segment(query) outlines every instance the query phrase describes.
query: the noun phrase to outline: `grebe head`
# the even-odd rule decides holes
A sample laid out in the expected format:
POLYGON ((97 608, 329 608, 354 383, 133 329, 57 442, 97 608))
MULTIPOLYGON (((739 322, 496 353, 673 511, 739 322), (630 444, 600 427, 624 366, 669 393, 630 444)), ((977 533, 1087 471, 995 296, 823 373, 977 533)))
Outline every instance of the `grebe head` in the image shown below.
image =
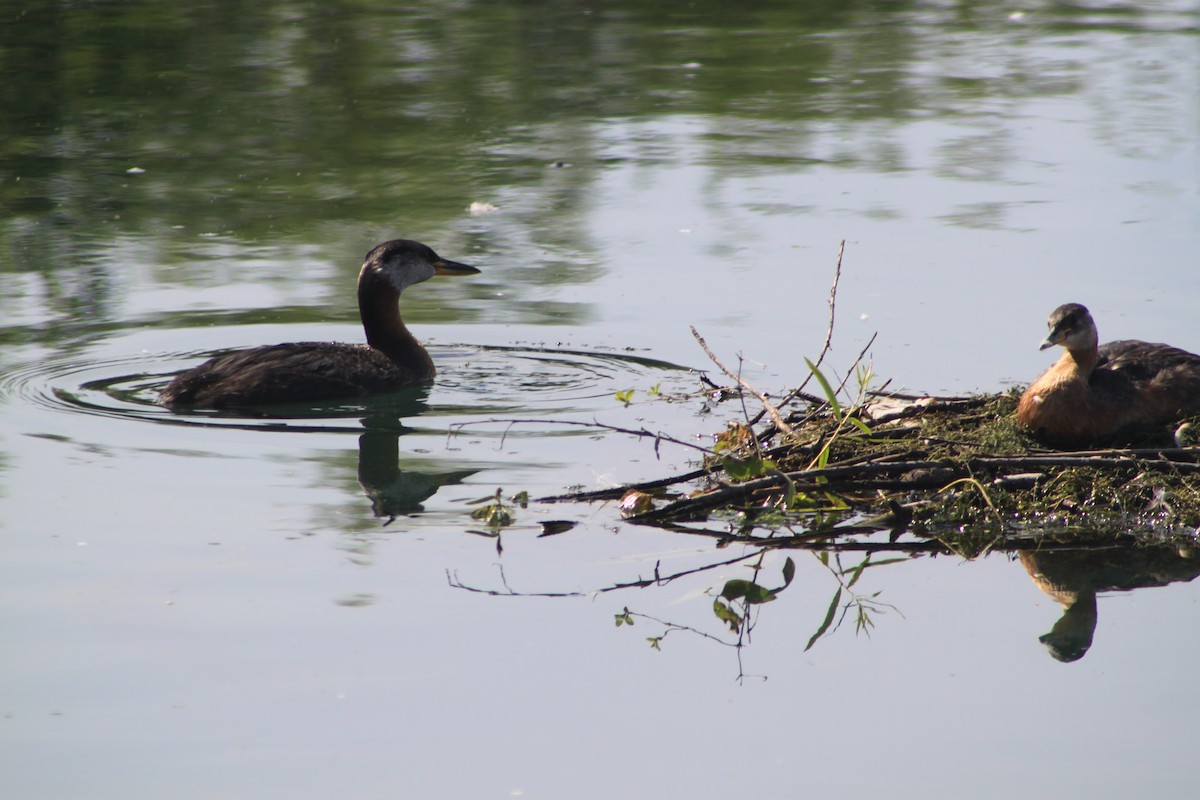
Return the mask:
POLYGON ((392 240, 378 245, 367 254, 362 267, 362 275, 373 273, 384 278, 398 293, 410 286, 427 280, 435 275, 464 275, 480 273, 475 267, 440 257, 428 246, 412 240, 392 240))
POLYGON ((1098 335, 1094 321, 1087 308, 1078 303, 1069 303, 1058 307, 1048 316, 1047 323, 1050 332, 1041 344, 1039 349, 1044 350, 1056 345, 1061 345, 1069 351, 1093 349, 1098 345, 1098 335))

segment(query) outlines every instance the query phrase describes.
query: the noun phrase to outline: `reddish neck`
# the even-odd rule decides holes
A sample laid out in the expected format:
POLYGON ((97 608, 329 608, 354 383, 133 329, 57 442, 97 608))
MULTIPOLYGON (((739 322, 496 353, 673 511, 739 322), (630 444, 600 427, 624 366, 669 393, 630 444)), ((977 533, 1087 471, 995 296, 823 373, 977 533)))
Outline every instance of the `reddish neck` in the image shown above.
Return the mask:
POLYGON ((1087 348, 1072 350, 1066 350, 1060 359, 1057 366, 1062 370, 1068 370, 1076 373, 1085 381, 1089 378, 1098 361, 1098 349, 1094 346, 1087 348))
POLYGON ((398 304, 400 293, 383 278, 373 271, 364 270, 358 282, 358 296, 360 312, 368 345, 382 352, 400 367, 425 371, 432 377, 433 371, 432 361, 425 350, 408 330, 401 319, 398 304))

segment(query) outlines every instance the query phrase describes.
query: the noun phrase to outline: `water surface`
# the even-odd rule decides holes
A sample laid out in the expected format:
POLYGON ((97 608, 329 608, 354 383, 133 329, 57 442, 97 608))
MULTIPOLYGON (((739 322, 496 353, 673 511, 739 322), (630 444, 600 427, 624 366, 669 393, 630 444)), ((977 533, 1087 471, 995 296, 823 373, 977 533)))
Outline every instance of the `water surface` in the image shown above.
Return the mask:
POLYGON ((710 539, 625 525, 611 503, 508 503, 516 522, 498 532, 471 514, 498 490, 538 497, 682 472, 741 406, 712 402, 696 371, 723 380, 690 335, 693 324, 724 362, 773 395, 797 384, 826 337, 838 246, 846 240, 828 369, 842 375, 865 345, 879 380, 922 392, 994 391, 1029 380, 1049 362, 1037 349, 1047 311, 1067 300, 1089 304, 1105 338, 1147 338, 1198 350, 1200 117, 1200 17, 1191 3, 757 3, 753 7, 476 3, 426 6, 201 2, 170 10, 143 3, 49 7, 10 14, 0 29, 0 406, 0 632, 9 654, 0 670, 0 787, 8 797, 727 797, 1063 797, 1191 796, 1197 601, 1185 571, 1164 573, 1163 587, 1100 592, 1087 654, 1063 664, 1039 641, 1065 613, 1011 558, 914 558, 866 570, 857 589, 873 626, 856 634, 853 617, 807 650, 839 582, 814 555, 794 552, 795 580, 761 611, 743 648, 713 614, 713 595, 727 579, 782 575, 786 552, 755 561, 710 539), (370 246, 403 235, 484 270, 471 278, 430 281, 405 293, 403 312, 443 370, 436 385, 369 402, 238 415, 165 411, 151 400, 168 376, 216 351, 279 341, 359 339, 353 277, 370 246))

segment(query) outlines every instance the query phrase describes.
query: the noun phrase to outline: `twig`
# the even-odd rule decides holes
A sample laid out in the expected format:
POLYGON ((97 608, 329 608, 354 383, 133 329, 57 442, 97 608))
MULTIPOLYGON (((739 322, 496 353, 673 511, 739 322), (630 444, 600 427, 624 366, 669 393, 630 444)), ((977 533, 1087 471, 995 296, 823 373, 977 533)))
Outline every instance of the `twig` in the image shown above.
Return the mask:
POLYGON ((1193 447, 1184 449, 1127 451, 1115 450, 1065 455, 1058 454, 1044 455, 977 457, 960 460, 889 461, 801 470, 786 473, 780 472, 677 501, 647 512, 627 518, 630 523, 656 523, 666 519, 695 516, 716 507, 744 501, 758 493, 780 488, 791 482, 796 492, 819 491, 911 490, 941 487, 979 472, 992 473, 1007 471, 1072 467, 1107 469, 1133 468, 1157 471, 1200 472, 1199 451, 1193 447), (1190 460, 1177 460, 1164 457, 1168 453, 1186 457, 1190 460))
MULTIPOLYGON (((873 344, 877 336, 875 332, 870 338, 852 363, 844 378, 840 382, 835 393, 840 394, 844 389, 850 375, 865 356, 866 352, 873 344)), ((799 388, 786 395, 779 405, 782 406, 799 395, 820 408, 828 407, 828 400, 816 398, 801 394, 799 388)), ((851 408, 847 410, 847 414, 852 414, 862 407, 861 396, 855 401, 851 408)), ((775 431, 767 427, 760 436, 760 439, 767 439, 774 435, 775 431)), ((801 422, 811 419, 815 412, 810 411, 801 417, 797 420, 801 422)), ((757 422, 761 417, 761 413, 752 423, 757 422)), ((810 369, 810 378, 814 374, 810 369)), ((842 415, 844 420, 846 415, 842 415)))
POLYGON ((836 297, 840 278, 845 245, 844 238, 840 244, 836 263, 834 280, 831 287, 828 301, 829 311, 829 320, 824 344, 820 353, 814 364, 819 367, 822 363, 824 358, 831 348, 832 338, 835 326, 836 304, 836 297))
POLYGON ((633 490, 647 492, 698 479, 710 474, 712 470, 703 468, 660 479, 631 483, 603 489, 572 492, 537 498, 537 502, 583 502, 616 499, 622 497, 629 491, 633 490))
POLYGON ((536 597, 585 597, 632 588, 643 588, 655 585, 665 585, 680 578, 743 562, 761 555, 760 551, 753 551, 747 554, 670 574, 665 576, 659 574, 659 561, 655 565, 655 573, 653 578, 640 578, 626 582, 613 584, 589 591, 547 592, 516 592, 509 587, 501 569, 502 582, 504 589, 487 589, 464 584, 458 579, 457 574, 446 571, 447 581, 451 587, 471 592, 493 596, 536 597))
MULTIPOLYGON (((836 299, 842 268, 843 257, 846 243, 843 238, 840 243, 835 266, 835 272, 828 299, 829 313, 827 329, 824 343, 817 359, 813 362, 815 366, 819 367, 830 350, 835 327, 836 311, 836 299)), ((821 400, 804 394, 804 389, 812 378, 811 370, 798 387, 792 390, 779 402, 778 406, 782 407, 799 396, 811 402, 821 400)), ((761 414, 754 420, 755 424, 761 418, 761 414)))
POLYGON ((872 335, 851 364, 839 386, 838 391, 840 392, 843 390, 851 375, 862 361, 873 344, 879 333, 875 332, 872 335))
POLYGON ((763 394, 758 391, 738 375, 727 368, 715 355, 710 349, 704 339, 698 332, 694 326, 689 326, 693 336, 709 358, 728 376, 736 381, 741 387, 755 396, 773 420, 780 431, 788 435, 792 434, 792 428, 781 416, 778 411, 763 394))
POLYGON ((594 421, 590 422, 572 420, 488 418, 490 419, 472 420, 455 423, 449 426, 448 438, 469 426, 489 424, 502 424, 507 425, 499 446, 503 447, 509 429, 519 424, 532 424, 559 425, 603 430, 641 438, 654 438, 656 451, 660 442, 664 441, 697 450, 709 455, 713 454, 711 449, 661 433, 654 433, 645 428, 637 429, 624 428, 594 421))

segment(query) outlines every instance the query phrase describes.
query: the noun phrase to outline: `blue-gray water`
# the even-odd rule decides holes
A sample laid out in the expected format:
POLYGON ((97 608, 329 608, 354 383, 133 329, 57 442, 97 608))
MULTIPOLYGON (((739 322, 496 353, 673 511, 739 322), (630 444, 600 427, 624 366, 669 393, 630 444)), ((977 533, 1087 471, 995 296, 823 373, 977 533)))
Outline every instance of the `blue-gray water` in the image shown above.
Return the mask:
MULTIPOLYGON (((688 332, 693 324, 722 358, 772 394, 799 383, 824 341, 838 244, 846 239, 829 366, 845 371, 868 340, 877 379, 926 392, 994 390, 1030 380, 1050 359, 1037 351, 1047 311, 1067 300, 1089 304, 1105 338, 1149 338, 1200 351, 1200 96, 1200 16, 1192 3, 642 3, 246 4, 203 2, 167 9, 151 3, 76 4, 0 11, 0 642, 0 795, 23 798, 624 797, 1187 797, 1193 793, 1197 595, 1191 583, 1101 595, 1092 649, 1074 664, 1055 661, 1038 640, 1063 613, 1015 560, 917 559, 866 571, 857 591, 879 597, 868 636, 852 622, 805 651, 838 584, 820 562, 800 553, 789 591, 761 609, 750 645, 738 653, 712 610, 712 592, 748 566, 715 567, 664 585, 594 594, 603 588, 736 558, 708 540, 624 525, 612 505, 530 504, 497 539, 470 513, 483 497, 598 487, 685 470, 694 450, 568 423, 596 423, 704 442, 741 409, 708 405, 690 368, 714 369, 688 332), (432 349, 443 375, 429 391, 301 419, 172 414, 148 403, 161 380, 215 350, 288 340, 360 339, 353 280, 366 249, 396 236, 420 239, 484 272, 415 286, 403 299, 405 318, 432 349), (576 522, 568 532, 542 537, 547 520, 576 522)), ((762 564, 778 575, 784 553, 762 564)))

